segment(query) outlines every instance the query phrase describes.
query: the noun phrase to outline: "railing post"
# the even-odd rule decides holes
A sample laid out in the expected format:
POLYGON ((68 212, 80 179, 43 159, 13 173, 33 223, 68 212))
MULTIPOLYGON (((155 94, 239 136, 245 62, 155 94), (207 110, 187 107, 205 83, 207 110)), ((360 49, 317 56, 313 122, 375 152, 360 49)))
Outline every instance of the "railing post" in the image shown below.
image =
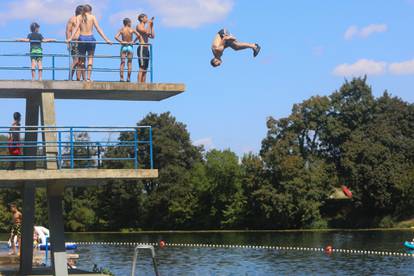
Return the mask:
POLYGON ((149 134, 150 142, 149 140, 150 144, 150 167, 152 171, 153 167, 153 150, 152 135, 152 127, 149 128, 150 132, 149 134))
POLYGON ((62 138, 61 131, 58 131, 58 169, 61 169, 62 167, 62 138))
POLYGON ((139 166, 138 159, 138 128, 136 128, 134 132, 134 168, 137 169, 138 169, 138 164, 139 166))
POLYGON ((72 42, 69 42, 68 49, 68 80, 72 81, 72 76, 71 61, 71 54, 72 42))
POLYGON ((70 128, 70 165, 71 169, 74 169, 74 135, 73 128, 70 128))
POLYGON ((52 55, 52 80, 55 80, 55 55, 52 55))
POLYGON ((150 82, 153 83, 153 46, 154 45, 150 44, 150 82))

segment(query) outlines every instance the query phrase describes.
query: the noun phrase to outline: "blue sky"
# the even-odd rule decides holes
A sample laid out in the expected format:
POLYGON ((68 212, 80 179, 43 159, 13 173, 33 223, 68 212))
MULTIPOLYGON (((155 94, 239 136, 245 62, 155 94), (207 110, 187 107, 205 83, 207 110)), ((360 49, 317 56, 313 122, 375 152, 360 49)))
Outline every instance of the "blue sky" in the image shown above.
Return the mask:
MULTIPOLYGON (((386 88, 391 94, 410 102, 414 102, 414 42, 412 31, 414 24, 414 0, 357 0, 337 1, 315 0, 266 1, 230 0, 152 0, 130 1, 97 0, 90 1, 106 34, 112 39, 121 24, 121 19, 126 16, 134 17, 143 11, 156 16, 156 38, 154 42, 155 82, 184 82, 187 86, 187 92, 172 99, 155 103, 137 102, 57 101, 57 125, 133 125, 147 113, 169 111, 188 126, 193 142, 205 144, 207 148, 230 148, 240 154, 250 151, 257 152, 266 133, 265 121, 267 116, 284 117, 290 113, 292 105, 317 94, 326 95, 339 88, 345 78, 367 74, 376 96, 381 95, 386 88), (253 60, 251 51, 237 52, 225 51, 223 67, 214 69, 208 64, 211 57, 210 45, 214 35, 222 26, 226 27, 242 41, 259 42, 263 47, 259 57, 253 60)), ((2 38, 26 37, 30 21, 39 21, 44 36, 63 39, 65 23, 77 4, 85 2, 74 0, 12 0, 0 2, 0 26, 2 38)), ((9 125, 12 111, 24 111, 24 102, 15 100, 0 100, 0 125, 9 125)), ((29 78, 29 72, 0 72, 0 78, 29 78)), ((27 45, 14 46, 2 44, 0 52, 27 51, 27 45)), ((106 46, 98 45, 99 54, 115 54, 119 51, 118 46, 106 46)), ((44 45, 45 51, 64 53, 64 46, 44 45)), ((27 58, 18 58, 12 61, 11 65, 27 66, 27 58)), ((119 76, 114 73, 96 77, 116 80, 119 76)), ((110 66, 118 67, 118 60, 113 60, 110 66)))

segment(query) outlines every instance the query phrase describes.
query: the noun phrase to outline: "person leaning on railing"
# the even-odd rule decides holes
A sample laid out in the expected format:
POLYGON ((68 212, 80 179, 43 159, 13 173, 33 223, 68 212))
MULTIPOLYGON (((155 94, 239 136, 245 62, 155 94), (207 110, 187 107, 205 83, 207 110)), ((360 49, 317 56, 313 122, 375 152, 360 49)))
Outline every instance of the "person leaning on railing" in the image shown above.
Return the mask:
POLYGON ((25 42, 30 42, 30 50, 31 66, 32 78, 33 82, 35 79, 35 74, 36 66, 38 69, 38 80, 42 80, 42 57, 43 53, 41 45, 42 42, 53 42, 57 40, 53 39, 47 39, 43 37, 41 33, 39 33, 40 25, 35 22, 30 25, 31 34, 30 32, 27 37, 28 38, 19 39, 16 41, 25 42))
POLYGON ((82 77, 88 81, 91 81, 91 77, 93 64, 93 59, 96 46, 96 40, 93 35, 93 31, 94 27, 101 36, 107 43, 112 44, 112 43, 106 36, 100 27, 98 21, 95 16, 91 14, 93 8, 89 5, 84 5, 83 7, 82 14, 77 16, 77 24, 70 38, 66 42, 71 42, 74 38, 76 33, 80 28, 80 34, 78 39, 79 43, 78 49, 80 58, 79 59, 81 69, 82 77), (88 54, 87 78, 85 78, 85 74, 86 54, 88 54))

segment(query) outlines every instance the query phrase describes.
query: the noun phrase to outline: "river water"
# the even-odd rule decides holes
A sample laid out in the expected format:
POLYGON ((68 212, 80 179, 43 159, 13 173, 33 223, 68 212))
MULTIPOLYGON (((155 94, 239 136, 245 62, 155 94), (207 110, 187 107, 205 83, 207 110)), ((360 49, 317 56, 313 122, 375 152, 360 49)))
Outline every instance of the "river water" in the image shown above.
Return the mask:
MULTIPOLYGON (((350 254, 301 251, 283 251, 262 249, 184 248, 168 247, 156 250, 160 275, 222 276, 239 275, 249 276, 260 275, 414 275, 414 257, 408 257, 350 254)), ((145 242, 155 242, 163 240, 169 243, 198 243, 244 245, 288 246, 297 247, 312 247, 323 248, 329 244, 334 248, 377 251, 407 252, 402 245, 403 241, 412 239, 414 235, 413 231, 336 231, 332 232, 267 232, 221 233, 185 233, 139 234, 68 234, 67 239, 75 241, 145 242)), ((117 276, 130 275, 133 255, 133 247, 114 245, 81 245, 76 252, 81 255, 77 267, 91 271, 94 264, 109 269, 117 276)), ((150 255, 142 252, 139 257, 136 275, 154 275, 150 255)))
MULTIPOLYGON (((239 249, 171 248, 157 249, 157 256, 161 275, 209 275, 213 276, 264 275, 414 275, 414 258, 408 257, 397 257, 370 255, 356 255, 336 253, 330 255, 320 252, 282 251, 259 249, 239 249)), ((68 237, 73 240, 82 241, 156 242, 162 240, 171 243, 199 243, 245 245, 265 245, 301 247, 323 247, 330 245, 335 248, 403 252, 402 242, 413 238, 414 233, 410 231, 339 231, 337 232, 292 232, 204 233, 136 234, 73 234, 68 237)), ((133 252, 133 248, 125 246, 81 246, 78 251, 80 258, 79 267, 89 269, 95 264, 108 268, 117 275, 130 275, 133 252)), ((141 254, 137 268, 137 275, 153 275, 149 254, 141 254)))

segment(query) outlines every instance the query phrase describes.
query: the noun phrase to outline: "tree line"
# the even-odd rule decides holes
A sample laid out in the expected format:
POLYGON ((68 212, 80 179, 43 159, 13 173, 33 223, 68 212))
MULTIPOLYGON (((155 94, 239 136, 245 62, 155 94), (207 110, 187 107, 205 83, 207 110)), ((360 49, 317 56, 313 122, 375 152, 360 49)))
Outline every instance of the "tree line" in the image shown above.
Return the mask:
MULTIPOLYGON (((281 119, 267 118, 267 135, 263 139, 260 152, 246 154, 240 158, 231 149, 205 151, 203 147, 194 145, 185 124, 179 122, 169 113, 158 114, 150 113, 136 124, 153 126, 154 166, 159 169, 159 179, 132 181, 114 180, 103 186, 67 188, 64 200, 66 231, 194 230, 223 229, 271 229, 357 227, 391 227, 398 221, 413 218, 414 200, 414 105, 392 96, 386 91, 376 99, 365 78, 356 78, 343 84, 340 89, 327 96, 314 96, 294 106, 290 115, 281 119), (344 184, 352 190, 354 196, 349 200, 334 200, 330 198, 333 189, 344 184)), ((15 201, 21 204, 19 190, 0 190, 0 231, 8 231, 10 226, 10 215, 7 210, 7 203, 15 201)), ((47 225, 47 209, 44 189, 38 189, 36 200, 36 224, 47 225)), ((128 148, 114 146, 105 154, 112 156, 128 154, 128 148)), ((132 164, 114 161, 104 163, 105 168, 132 168, 132 164)), ((126 133, 119 136, 120 141, 133 140, 133 134, 126 133)), ((148 161, 149 155, 144 150, 143 163, 148 161)))

